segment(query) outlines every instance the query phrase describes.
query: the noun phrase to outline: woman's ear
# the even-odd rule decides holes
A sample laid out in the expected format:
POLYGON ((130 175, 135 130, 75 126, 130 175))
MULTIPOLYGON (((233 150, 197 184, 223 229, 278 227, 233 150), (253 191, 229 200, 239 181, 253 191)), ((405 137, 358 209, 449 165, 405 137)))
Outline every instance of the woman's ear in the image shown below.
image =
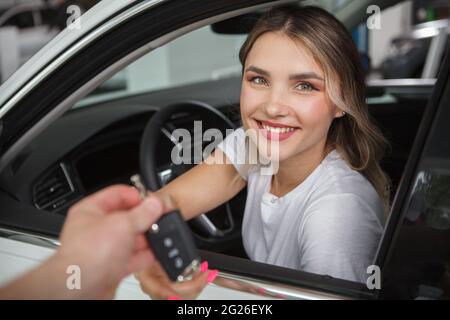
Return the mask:
POLYGON ((344 116, 346 115, 344 114, 346 114, 344 110, 343 112, 340 108, 336 107, 335 110, 335 112, 334 117, 336 118, 340 118, 344 116))

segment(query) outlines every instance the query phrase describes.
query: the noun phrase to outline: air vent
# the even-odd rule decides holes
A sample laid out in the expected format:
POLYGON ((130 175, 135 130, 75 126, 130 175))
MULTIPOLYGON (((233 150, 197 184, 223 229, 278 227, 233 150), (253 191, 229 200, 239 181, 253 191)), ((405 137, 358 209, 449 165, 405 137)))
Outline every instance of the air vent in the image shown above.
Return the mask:
POLYGON ((36 207, 40 209, 54 210, 60 207, 66 203, 68 196, 74 192, 74 188, 67 171, 67 167, 62 163, 42 179, 33 187, 33 197, 36 207))

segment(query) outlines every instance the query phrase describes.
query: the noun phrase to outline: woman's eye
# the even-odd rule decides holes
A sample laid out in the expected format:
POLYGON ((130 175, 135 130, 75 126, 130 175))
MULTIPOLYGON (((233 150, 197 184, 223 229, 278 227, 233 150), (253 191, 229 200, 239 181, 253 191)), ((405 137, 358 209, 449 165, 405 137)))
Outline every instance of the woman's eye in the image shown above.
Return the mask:
POLYGON ((309 83, 301 83, 297 85, 296 88, 302 91, 313 91, 313 90, 317 91, 317 90, 314 86, 309 83))
POLYGON ((250 83, 251 82, 258 85, 266 85, 267 83, 267 81, 263 78, 259 76, 255 76, 257 77, 253 77, 250 79, 250 83))

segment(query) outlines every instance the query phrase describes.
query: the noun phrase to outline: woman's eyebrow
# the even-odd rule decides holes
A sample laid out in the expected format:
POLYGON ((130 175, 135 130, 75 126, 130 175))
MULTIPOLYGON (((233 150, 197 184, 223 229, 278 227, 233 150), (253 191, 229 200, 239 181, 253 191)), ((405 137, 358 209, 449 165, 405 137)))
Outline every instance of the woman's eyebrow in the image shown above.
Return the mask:
POLYGON ((315 73, 313 72, 308 72, 306 73, 294 74, 289 76, 289 80, 299 80, 314 79, 322 81, 324 81, 324 79, 315 73))
MULTIPOLYGON (((289 76, 289 80, 299 80, 314 79, 322 81, 324 81, 325 80, 314 72, 307 72, 305 73, 293 74, 289 76)), ((270 77, 270 73, 267 71, 255 66, 250 66, 244 71, 252 71, 261 74, 265 76, 270 77)))
POLYGON ((270 75, 270 73, 269 72, 255 66, 250 66, 244 71, 248 72, 246 71, 252 71, 269 77, 270 75))

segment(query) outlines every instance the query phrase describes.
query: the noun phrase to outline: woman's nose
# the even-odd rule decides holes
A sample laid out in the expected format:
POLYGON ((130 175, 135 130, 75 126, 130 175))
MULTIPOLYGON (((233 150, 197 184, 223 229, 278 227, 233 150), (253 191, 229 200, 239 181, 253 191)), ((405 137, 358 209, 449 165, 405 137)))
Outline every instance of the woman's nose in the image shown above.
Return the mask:
POLYGON ((265 105, 265 112, 271 117, 276 117, 285 116, 289 114, 289 109, 286 104, 284 100, 284 96, 283 92, 279 91, 277 92, 273 91, 272 93, 271 91, 270 97, 265 105))

